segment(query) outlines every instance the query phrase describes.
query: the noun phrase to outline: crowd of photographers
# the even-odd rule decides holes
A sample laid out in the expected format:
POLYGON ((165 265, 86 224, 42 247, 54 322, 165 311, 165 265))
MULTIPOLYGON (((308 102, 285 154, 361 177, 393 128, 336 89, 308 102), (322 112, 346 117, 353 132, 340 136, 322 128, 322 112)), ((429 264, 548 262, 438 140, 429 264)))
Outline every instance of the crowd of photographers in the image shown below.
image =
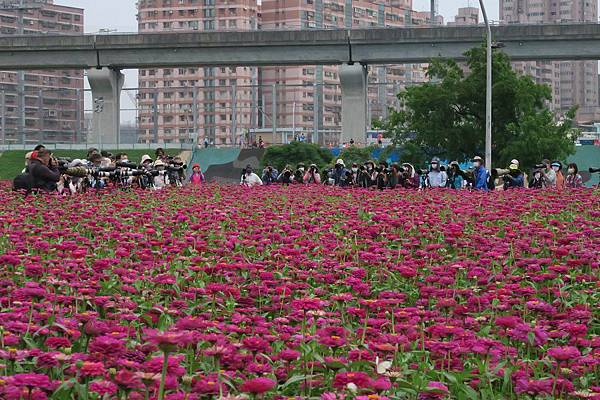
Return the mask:
MULTIPOLYGON (((530 177, 521 169, 519 160, 513 159, 507 169, 487 169, 481 157, 477 156, 472 159, 473 168, 461 169, 460 164, 454 161, 445 167, 437 157, 431 160, 427 169, 417 169, 409 163, 395 164, 367 162, 362 165, 353 164, 348 168, 342 159, 338 159, 334 166, 321 172, 315 164, 308 167, 300 163, 295 169, 288 165, 281 172, 269 165, 264 169, 260 178, 249 165, 242 173, 241 184, 246 186, 267 185, 278 183, 283 185, 296 184, 321 184, 348 187, 377 188, 381 190, 400 188, 414 189, 433 188, 471 189, 488 191, 515 188, 530 188, 534 189, 553 188, 578 188, 583 186, 583 181, 575 163, 568 164, 566 171, 561 162, 544 160, 530 171, 530 177)), ((590 168, 590 172, 599 172, 598 169, 590 168)))
MULTIPOLYGON (((334 186, 386 189, 404 188, 411 189, 436 188, 491 190, 517 188, 578 188, 584 185, 576 164, 572 163, 565 169, 560 161, 544 160, 530 171, 530 177, 520 168, 519 160, 513 159, 506 169, 487 169, 481 157, 472 158, 472 168, 464 169, 455 161, 445 165, 436 157, 431 160, 427 169, 417 169, 409 163, 395 164, 367 162, 362 165, 354 164, 348 167, 341 158, 332 167, 322 171, 314 164, 307 166, 300 164, 293 168, 288 165, 281 172, 271 166, 265 167, 260 176, 249 166, 242 171, 241 184, 250 187, 259 185, 322 184, 334 186)), ((186 165, 180 157, 167 155, 162 148, 156 150, 154 159, 148 155, 143 155, 138 163, 131 161, 126 153, 112 154, 93 148, 89 149, 85 159, 56 158, 45 146, 40 145, 26 155, 26 164, 22 173, 15 178, 13 188, 29 193, 40 191, 67 194, 81 193, 91 189, 102 189, 108 187, 159 190, 167 186, 200 185, 206 181, 198 163, 194 165, 190 174, 186 175, 186 165)), ((590 173, 600 172, 600 169, 590 168, 590 173)))
POLYGON ((15 190, 22 190, 29 193, 40 191, 66 194, 83 193, 90 189, 102 189, 107 187, 126 188, 137 187, 143 189, 158 190, 168 186, 182 186, 186 184, 200 184, 204 182, 205 178, 198 164, 194 166, 190 175, 186 175, 186 166, 180 157, 167 155, 165 151, 160 148, 156 150, 154 159, 148 155, 143 155, 139 163, 129 159, 127 153, 123 152, 115 155, 93 148, 89 149, 85 159, 71 159, 54 157, 51 151, 40 145, 31 152, 27 154, 25 167, 21 174, 14 179, 13 186, 15 190))

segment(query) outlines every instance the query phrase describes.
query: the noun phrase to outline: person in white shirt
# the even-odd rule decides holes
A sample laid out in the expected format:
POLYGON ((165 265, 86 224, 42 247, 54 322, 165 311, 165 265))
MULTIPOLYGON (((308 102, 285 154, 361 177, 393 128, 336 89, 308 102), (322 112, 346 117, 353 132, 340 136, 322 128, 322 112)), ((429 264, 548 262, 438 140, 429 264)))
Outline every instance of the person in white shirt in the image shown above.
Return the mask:
POLYGON ((165 165, 163 161, 159 159, 154 162, 154 168, 159 171, 162 171, 158 175, 154 177, 153 184, 155 190, 159 190, 167 186, 168 184, 168 180, 165 169, 165 165))
POLYGON ((261 186, 263 183, 259 176, 253 172, 252 168, 249 164, 243 171, 243 172, 240 183, 241 185, 250 187, 257 186, 261 186))

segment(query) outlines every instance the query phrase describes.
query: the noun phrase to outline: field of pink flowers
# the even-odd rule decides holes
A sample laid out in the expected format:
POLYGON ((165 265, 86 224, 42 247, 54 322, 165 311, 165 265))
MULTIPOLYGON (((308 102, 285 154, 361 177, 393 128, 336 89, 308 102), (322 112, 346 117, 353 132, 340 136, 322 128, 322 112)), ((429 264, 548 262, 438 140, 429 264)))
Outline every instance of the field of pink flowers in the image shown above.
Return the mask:
POLYGON ((67 198, 22 198, 6 192, 0 193, 0 399, 190 399, 229 398, 359 400, 396 399, 600 399, 600 196, 590 190, 571 192, 514 191, 489 194, 449 191, 409 192, 399 191, 377 192, 320 187, 254 188, 210 186, 197 190, 92 194, 67 198))

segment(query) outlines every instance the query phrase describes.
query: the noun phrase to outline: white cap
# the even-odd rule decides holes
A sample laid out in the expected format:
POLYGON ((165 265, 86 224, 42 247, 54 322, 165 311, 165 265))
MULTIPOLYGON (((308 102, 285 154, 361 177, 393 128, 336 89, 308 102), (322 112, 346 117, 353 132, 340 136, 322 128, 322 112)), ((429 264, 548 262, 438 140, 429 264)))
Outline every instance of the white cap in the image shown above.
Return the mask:
POLYGON ((163 166, 165 165, 163 161, 159 159, 160 160, 155 161, 154 164, 155 167, 159 166, 163 166))
POLYGON ((74 159, 69 165, 70 168, 72 168, 80 166, 84 164, 84 162, 80 159, 74 159))
POLYGON ((345 164, 343 160, 342 159, 338 159, 336 163, 337 164, 341 164, 339 165, 345 166, 345 164))
POLYGON ((511 160, 510 164, 514 164, 518 166, 519 166, 519 161, 516 159, 512 159, 514 160, 511 160))
POLYGON ((141 157, 141 164, 142 164, 146 161, 152 161, 152 158, 148 155, 146 154, 141 157))

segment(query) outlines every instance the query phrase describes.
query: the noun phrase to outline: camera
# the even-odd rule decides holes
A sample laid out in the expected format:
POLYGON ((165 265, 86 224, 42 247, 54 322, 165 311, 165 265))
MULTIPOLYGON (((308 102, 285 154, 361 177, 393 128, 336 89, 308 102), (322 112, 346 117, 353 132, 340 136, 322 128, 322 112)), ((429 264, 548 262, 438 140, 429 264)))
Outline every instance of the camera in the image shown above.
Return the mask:
POLYGON ((117 167, 122 168, 137 169, 138 168, 137 164, 127 161, 120 161, 116 163, 116 164, 117 167))
POLYGON ((547 168, 545 164, 536 164, 534 167, 535 170, 539 170, 547 168))
POLYGON ((600 171, 600 167, 590 167, 589 169, 589 173, 599 173, 600 171))
POLYGON ((418 171, 419 175, 427 175, 429 174, 429 170, 427 169, 421 169, 419 170, 418 171))

